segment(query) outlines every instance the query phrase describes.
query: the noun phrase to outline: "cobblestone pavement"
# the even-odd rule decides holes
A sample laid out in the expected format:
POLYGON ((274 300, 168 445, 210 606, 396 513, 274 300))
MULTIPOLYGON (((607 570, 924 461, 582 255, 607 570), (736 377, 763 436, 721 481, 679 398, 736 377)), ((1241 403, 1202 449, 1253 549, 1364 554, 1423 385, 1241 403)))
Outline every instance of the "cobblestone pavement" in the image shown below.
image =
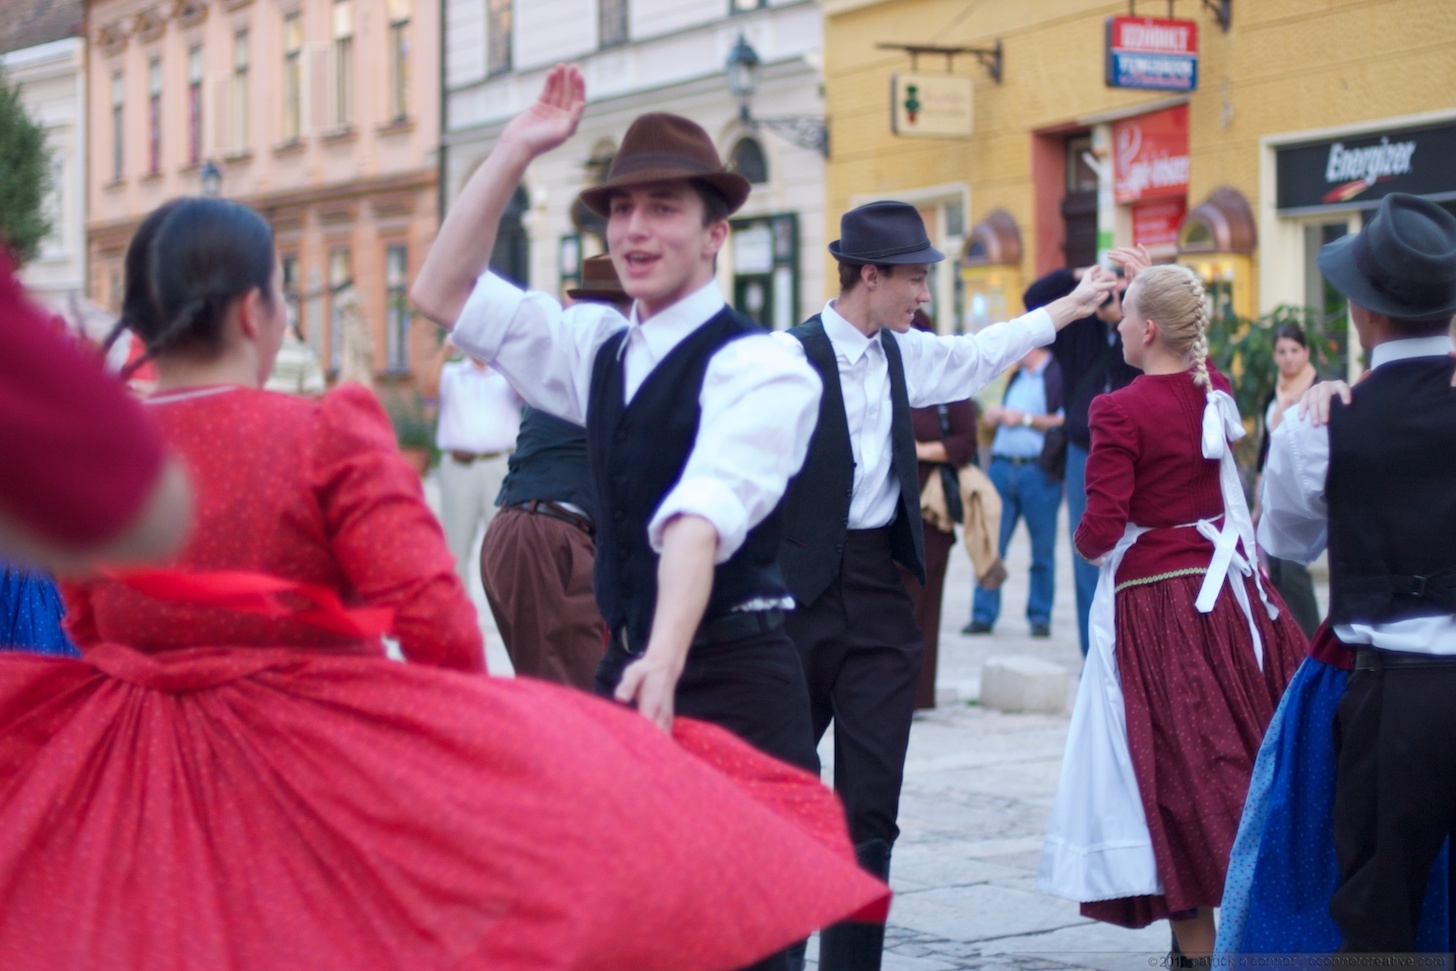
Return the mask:
MULTIPOLYGON (((1037 657, 1079 672, 1081 663, 1074 618, 1070 551, 1063 508, 1057 546, 1057 586, 1051 638, 1032 639, 1025 616, 1030 558, 1024 526, 1016 533, 1006 560, 1011 575, 1003 589, 1003 612, 993 634, 973 637, 959 633, 970 614, 971 570, 962 544, 953 548, 945 590, 937 684, 940 707, 917 715, 912 731, 891 879, 896 895, 887 927, 885 971, 1059 971, 1078 968, 1110 971, 1161 966, 1170 942, 1166 922, 1135 931, 1083 919, 1076 904, 1037 892, 1035 874, 1066 737, 1068 714, 1001 713, 978 706, 980 669, 991 656, 1017 654, 1037 657)), ((496 674, 511 671, 477 582, 471 584, 487 635, 489 665, 496 674)), ((827 779, 832 768, 832 739, 827 736, 821 749, 827 779)), ((1327 601, 1322 577, 1315 578, 1322 606, 1327 601)), ((810 967, 816 967, 817 942, 810 942, 810 967)))

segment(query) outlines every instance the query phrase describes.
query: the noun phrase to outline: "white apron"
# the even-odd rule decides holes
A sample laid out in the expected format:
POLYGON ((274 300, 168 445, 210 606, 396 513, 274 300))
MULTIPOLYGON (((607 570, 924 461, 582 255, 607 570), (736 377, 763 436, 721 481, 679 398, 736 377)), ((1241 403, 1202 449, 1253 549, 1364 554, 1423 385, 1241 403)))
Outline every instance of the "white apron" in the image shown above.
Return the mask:
MULTIPOLYGON (((1075 702, 1057 789, 1037 877, 1038 890, 1069 899, 1090 902, 1163 893, 1128 744, 1124 703, 1115 651, 1115 574, 1126 552, 1148 528, 1129 523, 1119 544, 1104 558, 1089 618, 1089 650, 1075 702)), ((1195 605, 1201 613, 1210 613, 1224 584, 1229 585, 1249 623, 1255 655, 1262 670, 1263 649, 1243 579, 1252 574, 1270 619, 1278 618, 1278 610, 1268 599, 1255 568, 1253 528, 1229 443, 1245 434, 1232 398, 1222 391, 1209 392, 1203 418, 1202 455, 1220 462, 1220 482, 1225 511, 1222 529, 1209 519, 1190 524, 1214 544, 1214 553, 1195 605)))

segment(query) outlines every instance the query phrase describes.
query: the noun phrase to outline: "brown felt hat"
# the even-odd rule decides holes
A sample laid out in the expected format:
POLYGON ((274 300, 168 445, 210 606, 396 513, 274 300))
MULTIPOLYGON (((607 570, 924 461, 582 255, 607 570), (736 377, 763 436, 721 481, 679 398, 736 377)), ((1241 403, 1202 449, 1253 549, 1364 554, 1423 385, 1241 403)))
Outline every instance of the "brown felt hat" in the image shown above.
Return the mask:
POLYGON ((747 179, 729 170, 722 164, 712 140, 703 128, 688 119, 668 113, 650 113, 637 118, 628 129, 603 184, 584 190, 580 195, 582 202, 598 215, 609 216, 609 201, 613 190, 647 183, 686 179, 711 186, 725 198, 729 213, 737 211, 747 199, 751 187, 747 179))
POLYGON ((633 299, 623 289, 608 253, 586 258, 582 263, 581 285, 566 289, 566 295, 575 300, 589 300, 613 302, 629 302, 633 299))

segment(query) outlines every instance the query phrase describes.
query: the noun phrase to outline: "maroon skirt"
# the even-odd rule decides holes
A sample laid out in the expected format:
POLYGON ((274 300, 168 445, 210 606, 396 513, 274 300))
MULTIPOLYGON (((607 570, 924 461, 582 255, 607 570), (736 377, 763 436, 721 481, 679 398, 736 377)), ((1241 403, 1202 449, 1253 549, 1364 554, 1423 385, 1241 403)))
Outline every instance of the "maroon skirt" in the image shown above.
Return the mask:
POLYGON ((1128 741, 1164 894, 1082 903, 1082 915, 1134 929, 1179 912, 1220 903, 1229 857, 1239 824, 1252 768, 1265 731, 1284 690, 1305 653, 1307 640, 1274 589, 1266 588, 1281 616, 1270 621, 1251 578, 1244 580, 1264 647, 1262 671, 1255 658, 1247 619, 1229 589, 1223 590, 1210 614, 1198 613, 1195 602, 1204 578, 1200 573, 1129 586, 1116 594, 1116 654, 1125 702, 1128 741))

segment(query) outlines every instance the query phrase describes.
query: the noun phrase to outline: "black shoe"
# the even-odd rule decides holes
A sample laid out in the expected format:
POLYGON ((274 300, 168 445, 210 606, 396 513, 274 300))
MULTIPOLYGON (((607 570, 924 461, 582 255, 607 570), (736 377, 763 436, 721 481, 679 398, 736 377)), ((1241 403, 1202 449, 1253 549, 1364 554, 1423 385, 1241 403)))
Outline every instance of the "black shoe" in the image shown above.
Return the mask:
POLYGON ((1050 629, 1049 624, 1043 623, 1031 624, 1031 636, 1037 638, 1050 638, 1050 629))
POLYGON ((992 633, 992 626, 983 622, 973 620, 961 629, 961 634, 966 635, 980 635, 992 633))

